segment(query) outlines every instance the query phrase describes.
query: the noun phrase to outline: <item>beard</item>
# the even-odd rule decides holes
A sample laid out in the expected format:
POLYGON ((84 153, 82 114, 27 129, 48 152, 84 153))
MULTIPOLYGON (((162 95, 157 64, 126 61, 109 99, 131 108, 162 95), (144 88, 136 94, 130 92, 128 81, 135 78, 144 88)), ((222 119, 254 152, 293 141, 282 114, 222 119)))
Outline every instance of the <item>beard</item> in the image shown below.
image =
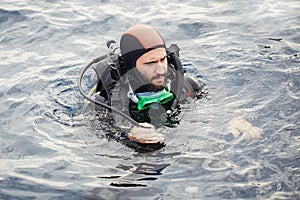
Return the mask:
POLYGON ((138 91, 142 93, 144 88, 145 91, 158 91, 164 88, 167 78, 167 73, 159 74, 155 75, 150 78, 151 79, 147 78, 141 74, 135 69, 130 71, 129 74, 131 77, 132 78, 130 82, 131 82, 133 89, 136 93, 138 91), (160 78, 164 79, 160 82, 162 83, 156 83, 155 80, 160 78), (137 90, 137 91, 134 90, 138 89, 137 90))

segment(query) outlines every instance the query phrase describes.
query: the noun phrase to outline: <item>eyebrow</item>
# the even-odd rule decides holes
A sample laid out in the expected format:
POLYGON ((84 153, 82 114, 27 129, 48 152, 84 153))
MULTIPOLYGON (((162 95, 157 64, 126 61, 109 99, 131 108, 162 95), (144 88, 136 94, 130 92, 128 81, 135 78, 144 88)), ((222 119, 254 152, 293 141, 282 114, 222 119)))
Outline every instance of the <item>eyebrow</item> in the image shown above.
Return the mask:
POLYGON ((158 60, 162 60, 166 58, 168 56, 166 55, 162 57, 157 59, 156 58, 152 58, 148 59, 150 61, 144 62, 145 64, 150 63, 154 63, 160 61, 158 60))

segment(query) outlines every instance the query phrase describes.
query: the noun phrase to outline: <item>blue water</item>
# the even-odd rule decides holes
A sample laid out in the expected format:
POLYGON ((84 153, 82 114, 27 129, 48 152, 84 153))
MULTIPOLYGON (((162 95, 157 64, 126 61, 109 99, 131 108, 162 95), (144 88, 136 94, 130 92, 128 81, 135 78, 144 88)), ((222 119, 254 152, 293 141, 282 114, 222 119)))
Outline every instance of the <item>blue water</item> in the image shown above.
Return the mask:
POLYGON ((184 199, 300 199, 300 126, 299 122, 300 90, 300 2, 291 0, 211 1, 194 0, 190 1, 108 1, 63 1, 59 0, 37 1, 1 0, 0 5, 0 121, 0 199, 184 199), (130 26, 141 23, 152 25, 160 30, 168 45, 175 42, 181 47, 181 57, 188 66, 194 66, 207 85, 208 95, 200 101, 184 106, 181 125, 175 128, 161 128, 161 132, 165 134, 166 147, 149 153, 139 153, 116 141, 107 139, 103 130, 93 123, 95 117, 78 115, 84 99, 79 94, 77 83, 80 70, 92 59, 107 52, 105 44, 108 39, 119 40, 120 34, 130 26), (236 117, 241 117, 262 130, 261 138, 246 140, 241 137, 234 138, 227 134, 228 121, 236 117))

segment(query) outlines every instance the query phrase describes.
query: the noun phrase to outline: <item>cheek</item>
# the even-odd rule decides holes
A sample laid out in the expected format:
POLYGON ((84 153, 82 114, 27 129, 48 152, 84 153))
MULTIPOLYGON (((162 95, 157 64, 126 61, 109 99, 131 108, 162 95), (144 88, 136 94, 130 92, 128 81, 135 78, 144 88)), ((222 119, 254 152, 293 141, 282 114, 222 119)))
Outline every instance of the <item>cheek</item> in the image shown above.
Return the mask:
POLYGON ((165 70, 169 69, 168 68, 168 63, 167 59, 164 59, 163 64, 165 70))
POLYGON ((165 72, 169 71, 168 70, 168 63, 166 62, 164 66, 165 72))
POLYGON ((168 71, 168 66, 167 62, 165 63, 163 69, 164 67, 164 72, 167 73, 168 71))
POLYGON ((141 76, 147 79, 149 79, 149 78, 152 74, 153 73, 152 70, 149 66, 139 66, 141 67, 137 67, 137 70, 141 76))
POLYGON ((144 76, 145 78, 150 80, 152 77, 153 76, 155 75, 155 69, 154 71, 151 67, 149 70, 149 68, 144 71, 144 76))

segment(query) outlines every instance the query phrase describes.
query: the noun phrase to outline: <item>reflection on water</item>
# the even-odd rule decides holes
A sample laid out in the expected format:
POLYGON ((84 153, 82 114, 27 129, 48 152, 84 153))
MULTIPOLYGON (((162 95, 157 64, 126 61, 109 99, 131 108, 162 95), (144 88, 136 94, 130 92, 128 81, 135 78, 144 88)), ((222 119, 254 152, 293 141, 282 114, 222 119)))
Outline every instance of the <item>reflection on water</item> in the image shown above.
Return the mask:
MULTIPOLYGON (((0 56, 1 60, 0 75, 1 86, 0 91, 0 142, 1 146, 0 155, 0 199, 206 199, 299 199, 299 171, 300 167, 299 84, 299 6, 297 2, 288 0, 280 1, 266 0, 261 2, 233 1, 196 1, 186 2, 178 1, 167 4, 160 1, 134 3, 121 1, 82 2, 56 1, 39 2, 19 1, 3 1, 0 6, 0 56), (160 28, 168 44, 177 43, 181 49, 181 56, 188 70, 206 83, 208 94, 197 102, 183 106, 180 125, 174 128, 163 127, 158 130, 165 135, 165 146, 154 151, 138 151, 112 136, 117 131, 98 125, 96 115, 78 115, 84 102, 78 91, 77 80, 81 68, 93 58, 107 52, 105 42, 109 39, 118 40, 121 32, 135 23, 145 23, 160 28), (245 140, 246 130, 257 130, 261 133, 258 139, 245 140)), ((87 82, 92 82, 92 78, 88 77, 87 82)))

